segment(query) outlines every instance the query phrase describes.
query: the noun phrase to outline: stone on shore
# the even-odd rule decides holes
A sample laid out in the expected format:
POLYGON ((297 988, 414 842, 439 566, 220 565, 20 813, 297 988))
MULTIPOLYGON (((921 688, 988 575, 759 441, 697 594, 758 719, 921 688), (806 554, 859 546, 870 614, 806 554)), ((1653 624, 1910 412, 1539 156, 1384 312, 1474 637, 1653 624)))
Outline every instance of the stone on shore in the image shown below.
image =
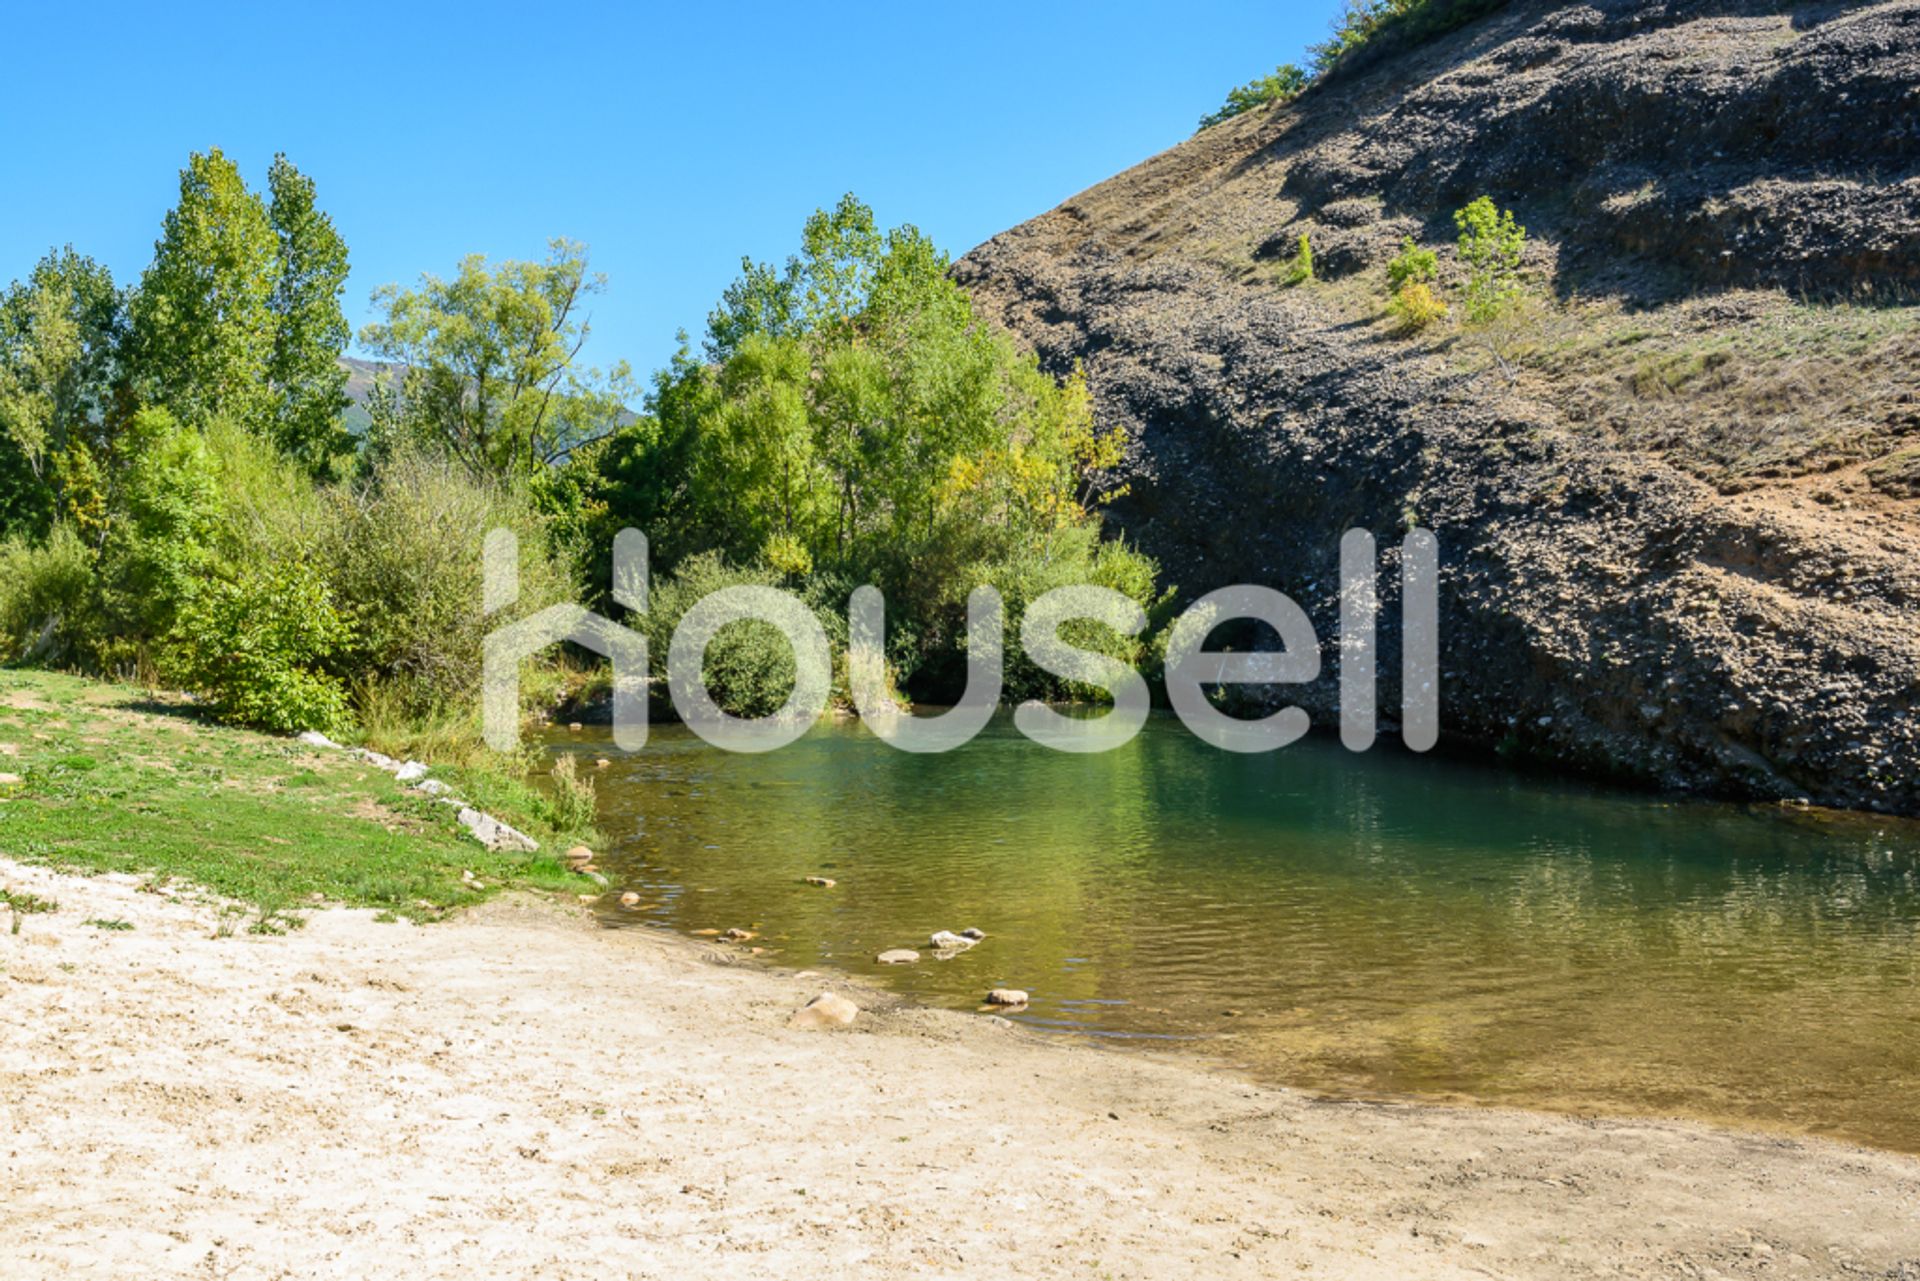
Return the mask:
POLYGON ((911 964, 917 962, 920 958, 919 952, 911 949, 891 949, 880 953, 876 958, 877 962, 884 965, 911 964))
POLYGON ((859 1007, 846 998, 830 992, 824 992, 814 998, 789 1020, 788 1027, 806 1029, 818 1029, 849 1026, 859 1013, 859 1007))
POLYGON ((409 760, 400 766, 395 773, 396 781, 403 784, 416 782, 423 779, 427 776, 429 767, 418 761, 409 760))
POLYGON ((571 870, 578 871, 592 865, 594 857, 593 850, 583 845, 577 845, 567 850, 564 857, 571 870))
POLYGON ((536 852, 540 847, 533 838, 488 815, 468 807, 461 807, 456 818, 484 847, 495 851, 536 852))

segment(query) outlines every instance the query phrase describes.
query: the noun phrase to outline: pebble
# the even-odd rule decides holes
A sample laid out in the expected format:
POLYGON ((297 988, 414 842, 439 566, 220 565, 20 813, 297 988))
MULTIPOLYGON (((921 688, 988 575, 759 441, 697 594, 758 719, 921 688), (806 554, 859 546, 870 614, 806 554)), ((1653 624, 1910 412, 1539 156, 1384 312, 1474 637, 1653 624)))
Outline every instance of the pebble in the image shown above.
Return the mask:
POLYGON ((837 883, 834 879, 821 876, 808 876, 803 878, 803 883, 814 886, 826 888, 833 888, 837 883))
POLYGON ((749 941, 757 937, 756 933, 752 931, 738 928, 729 928, 719 936, 725 940, 739 942, 749 941))
POLYGON ((637 907, 640 902, 640 897, 636 892, 626 891, 620 897, 620 903, 622 907, 630 909, 637 907))
POLYGON ((877 962, 884 965, 909 964, 917 962, 920 958, 919 952, 911 949, 891 949, 880 953, 876 958, 877 962))
POLYGON ((583 845, 577 845, 567 850, 564 856, 566 861, 576 870, 591 865, 594 857, 593 852, 587 847, 583 845))
POLYGON ((609 759, 605 758, 596 758, 595 763, 596 769, 605 769, 609 768, 611 763, 609 759))
POLYGON ((1025 990, 995 988, 987 994, 985 1000, 988 1005, 1008 1007, 1025 1005, 1029 1003, 1029 995, 1025 990))

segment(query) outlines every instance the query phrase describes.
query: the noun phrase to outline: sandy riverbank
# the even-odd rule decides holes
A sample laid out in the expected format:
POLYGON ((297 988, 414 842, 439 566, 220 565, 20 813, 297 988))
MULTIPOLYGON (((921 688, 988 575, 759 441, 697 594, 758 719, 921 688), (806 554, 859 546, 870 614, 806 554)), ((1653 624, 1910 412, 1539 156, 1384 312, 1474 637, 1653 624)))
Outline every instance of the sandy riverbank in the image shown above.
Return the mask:
POLYGON ((130 879, 69 877, 0 860, 4 884, 60 903, 0 938, 1 1276, 671 1277, 737 1266, 756 1276, 851 1277, 1884 1277, 1920 1280, 1920 1160, 1858 1149, 1664 1123, 1594 1122, 1513 1112, 1343 1104, 1248 1085, 1185 1065, 1045 1040, 984 1018, 914 1008, 826 976, 803 979, 730 963, 718 950, 647 932, 604 933, 574 910, 522 897, 428 928, 377 924, 366 911, 322 911, 288 937, 217 936, 212 906, 138 890, 130 879), (790 1013, 826 987, 868 1007, 850 1031, 790 1031, 790 1013), (103 931, 87 919, 125 920, 133 930, 103 931))

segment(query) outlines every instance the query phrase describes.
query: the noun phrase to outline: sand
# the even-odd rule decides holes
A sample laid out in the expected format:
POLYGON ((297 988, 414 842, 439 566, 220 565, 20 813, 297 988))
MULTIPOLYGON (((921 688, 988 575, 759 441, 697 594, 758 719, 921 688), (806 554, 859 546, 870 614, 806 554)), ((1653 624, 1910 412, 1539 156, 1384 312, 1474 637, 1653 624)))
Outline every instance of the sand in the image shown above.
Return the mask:
POLYGON ((1338 1102, 1252 1085, 1199 1066, 1038 1036, 987 1016, 919 1009, 833 976, 779 973, 723 949, 649 931, 601 931, 575 906, 516 896, 437 925, 378 924, 366 911, 323 910, 289 936, 221 935, 215 904, 142 890, 128 877, 74 878, 0 860, 0 884, 59 901, 59 912, 0 921, 0 1277, 300 1277, 876 1277, 1255 1278, 1920 1277, 1920 1160, 1823 1142, 1727 1132, 1679 1122, 1590 1120, 1506 1111, 1338 1102), (852 998, 863 1010, 846 1030, 790 1030, 790 1015, 824 989, 852 998), (124 919, 134 930, 104 931, 86 919, 124 919))

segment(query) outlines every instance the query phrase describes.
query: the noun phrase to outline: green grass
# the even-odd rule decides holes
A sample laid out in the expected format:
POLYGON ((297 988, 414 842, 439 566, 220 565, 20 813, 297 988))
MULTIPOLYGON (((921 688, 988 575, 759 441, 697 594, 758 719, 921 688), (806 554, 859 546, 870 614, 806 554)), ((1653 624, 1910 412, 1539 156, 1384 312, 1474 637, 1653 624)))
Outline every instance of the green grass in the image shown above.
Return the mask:
MULTIPOLYGON (((557 832, 542 817, 552 806, 530 786, 471 767, 447 773, 459 795, 541 840, 539 855, 488 852, 459 829, 451 808, 405 790, 384 772, 339 752, 307 748, 291 740, 211 725, 186 706, 127 687, 49 673, 4 670, 0 679, 0 767, 24 780, 0 791, 0 855, 71 870, 127 872, 192 882, 253 907, 259 929, 297 923, 290 911, 320 901, 378 908, 393 915, 425 920, 482 899, 505 884, 573 891, 592 885, 567 871, 559 856, 569 842, 591 833, 557 832), (469 870, 483 886, 462 879, 469 870)), ((0 899, 25 911, 14 894, 0 899)))

